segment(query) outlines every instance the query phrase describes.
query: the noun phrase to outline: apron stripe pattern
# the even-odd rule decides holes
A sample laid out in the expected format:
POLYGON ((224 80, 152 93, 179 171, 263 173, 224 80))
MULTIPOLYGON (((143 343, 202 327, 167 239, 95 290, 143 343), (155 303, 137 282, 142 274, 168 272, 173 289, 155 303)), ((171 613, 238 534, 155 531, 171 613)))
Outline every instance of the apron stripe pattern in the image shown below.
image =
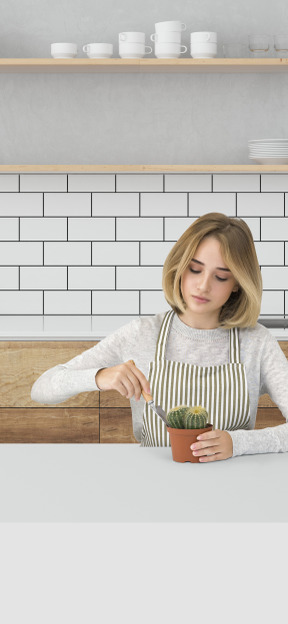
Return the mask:
MULTIPOLYGON (((165 360, 165 351, 174 314, 173 309, 165 315, 160 330, 156 348, 155 359, 149 366, 149 379, 152 395, 156 405, 160 405, 167 413, 171 408, 181 404, 190 405, 202 405, 208 411, 209 419, 214 429, 231 430, 247 428, 249 423, 249 398, 245 367, 240 361, 240 350, 238 328, 229 329, 229 343, 230 359, 228 363, 217 366, 201 366, 175 361, 165 360)), ((169 434, 164 423, 149 407, 146 402, 144 409, 141 446, 170 446, 169 434)))

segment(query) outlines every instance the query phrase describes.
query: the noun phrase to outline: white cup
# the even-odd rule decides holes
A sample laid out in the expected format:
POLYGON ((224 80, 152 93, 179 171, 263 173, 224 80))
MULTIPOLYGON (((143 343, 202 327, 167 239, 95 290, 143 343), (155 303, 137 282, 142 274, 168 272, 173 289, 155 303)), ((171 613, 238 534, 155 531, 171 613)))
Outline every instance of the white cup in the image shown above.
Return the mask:
POLYGON ((191 57, 196 58, 214 58, 217 54, 217 43, 193 43, 190 47, 190 51, 191 57))
POLYGON ((167 31, 163 30, 158 33, 152 33, 150 37, 151 41, 161 43, 181 43, 181 39, 182 33, 179 31, 167 31))
POLYGON ((176 43, 157 43, 156 41, 155 46, 155 56, 159 58, 177 58, 182 54, 184 54, 187 50, 187 46, 176 43))
POLYGON ((264 57, 266 56, 269 49, 269 42, 270 38, 269 35, 259 35, 255 34, 257 35, 248 35, 249 43, 249 48, 252 54, 252 57, 264 57))
POLYGON ((89 44, 85 44, 82 49, 87 54, 89 58, 110 58, 113 54, 113 44, 109 43, 91 43, 89 44))
POLYGON ((186 26, 185 24, 180 22, 181 21, 165 21, 163 22, 155 23, 155 32, 158 33, 163 30, 168 31, 184 31, 186 30, 186 26))
POLYGON ((192 32, 190 35, 190 41, 194 43, 199 42, 204 42, 209 43, 207 42, 213 43, 217 43, 217 33, 215 32, 204 31, 202 32, 192 32))
POLYGON ((77 54, 77 44, 73 43, 52 43, 51 46, 51 56, 55 58, 72 58, 76 56, 77 54))
POLYGON ((139 43, 126 43, 120 42, 119 45, 119 56, 122 58, 141 58, 145 56, 146 54, 150 54, 152 51, 152 47, 150 46, 145 46, 145 44, 139 43))
POLYGON ((134 43, 141 43, 145 44, 145 33, 141 32, 135 32, 129 31, 131 32, 123 32, 119 33, 119 42, 134 43))

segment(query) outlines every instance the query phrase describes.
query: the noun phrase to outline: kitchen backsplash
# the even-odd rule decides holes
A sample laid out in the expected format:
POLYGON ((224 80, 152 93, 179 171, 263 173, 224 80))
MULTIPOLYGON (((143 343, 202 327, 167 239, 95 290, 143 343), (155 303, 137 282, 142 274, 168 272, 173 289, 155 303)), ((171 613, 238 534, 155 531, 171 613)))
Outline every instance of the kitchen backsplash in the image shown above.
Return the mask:
POLYGON ((0 311, 0 323, 4 331, 20 322, 24 333, 34 326, 61 333, 70 326, 101 337, 139 315, 151 315, 168 309, 161 288, 163 262, 174 243, 188 226, 199 216, 214 211, 243 218, 251 228, 262 273, 264 288, 261 316, 282 316, 288 313, 288 212, 285 206, 288 189, 288 175, 284 174, 128 174, 0 174, 0 181, 0 311))

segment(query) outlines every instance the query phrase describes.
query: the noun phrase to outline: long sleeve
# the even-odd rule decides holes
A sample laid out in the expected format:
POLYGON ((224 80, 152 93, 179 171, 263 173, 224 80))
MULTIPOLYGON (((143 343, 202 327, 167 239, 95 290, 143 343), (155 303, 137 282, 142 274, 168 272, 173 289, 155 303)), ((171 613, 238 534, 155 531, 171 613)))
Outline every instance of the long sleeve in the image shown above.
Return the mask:
POLYGON ((95 377, 97 373, 101 368, 113 366, 122 362, 122 347, 125 340, 125 332, 127 335, 127 325, 124 332, 122 328, 104 339, 94 346, 64 364, 60 364, 44 372, 35 382, 31 391, 31 397, 33 401, 45 404, 56 404, 64 401, 71 397, 83 392, 99 390, 95 381, 95 377))
MULTIPOLYGON (((95 376, 100 369, 117 365, 130 359, 134 360, 137 367, 146 375, 148 374, 148 363, 154 356, 156 342, 163 315, 163 313, 154 317, 145 317, 134 320, 115 331, 94 346, 64 364, 59 364, 43 373, 35 382, 31 391, 31 400, 44 404, 55 404, 60 403, 82 392, 99 390, 95 381, 95 376)), ((133 411, 137 413, 135 419, 139 420, 141 416, 138 403, 136 409, 133 403, 133 411)))
MULTIPOLYGON (((268 393, 281 412, 284 417, 288 421, 288 362, 277 341, 266 329, 263 333, 260 353, 255 353, 255 360, 260 358, 260 394, 268 393)), ((269 427, 258 430, 245 430, 229 431, 233 442, 233 456, 247 454, 288 452, 288 422, 285 423, 274 427, 269 427)))

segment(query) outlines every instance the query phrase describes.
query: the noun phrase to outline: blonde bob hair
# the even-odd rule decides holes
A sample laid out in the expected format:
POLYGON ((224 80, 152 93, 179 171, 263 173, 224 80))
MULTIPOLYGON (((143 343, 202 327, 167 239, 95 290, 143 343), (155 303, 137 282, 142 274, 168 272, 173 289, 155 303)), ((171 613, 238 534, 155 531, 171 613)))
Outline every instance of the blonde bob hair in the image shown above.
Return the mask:
POLYGON ((254 327, 257 321, 260 313, 262 291, 262 278, 251 231, 245 222, 238 218, 231 218, 221 213, 209 213, 197 219, 192 224, 182 235, 172 248, 164 263, 162 285, 166 300, 175 312, 180 314, 185 312, 186 306, 181 293, 181 277, 193 258, 197 248, 203 239, 210 236, 215 238, 219 241, 223 258, 227 266, 232 273, 238 284, 238 292, 232 292, 228 300, 223 306, 220 312, 219 319, 220 326, 227 328, 236 327, 254 327))

